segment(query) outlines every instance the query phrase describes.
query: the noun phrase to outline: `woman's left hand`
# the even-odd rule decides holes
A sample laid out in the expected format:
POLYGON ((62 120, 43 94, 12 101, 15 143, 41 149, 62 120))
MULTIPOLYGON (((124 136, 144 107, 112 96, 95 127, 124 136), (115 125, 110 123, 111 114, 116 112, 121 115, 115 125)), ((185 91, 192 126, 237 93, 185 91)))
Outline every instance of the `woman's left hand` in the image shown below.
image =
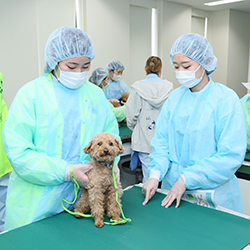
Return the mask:
POLYGON ((186 185, 184 180, 181 176, 179 179, 174 185, 171 189, 167 196, 164 198, 161 205, 166 207, 167 208, 172 204, 175 199, 176 201, 176 209, 179 206, 181 198, 186 189, 186 185))

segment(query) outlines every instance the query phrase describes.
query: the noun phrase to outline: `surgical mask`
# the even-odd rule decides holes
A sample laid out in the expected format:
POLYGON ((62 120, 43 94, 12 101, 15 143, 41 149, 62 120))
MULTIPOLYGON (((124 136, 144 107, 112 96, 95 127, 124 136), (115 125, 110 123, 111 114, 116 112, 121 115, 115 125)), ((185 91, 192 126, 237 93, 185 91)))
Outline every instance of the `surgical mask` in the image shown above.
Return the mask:
POLYGON ((188 88, 191 88, 199 84, 201 81, 205 72, 205 70, 204 70, 202 75, 198 80, 195 75, 195 74, 201 66, 201 64, 196 70, 188 71, 175 71, 177 80, 184 86, 188 88))
POLYGON ((80 87, 86 79, 88 75, 89 71, 80 72, 76 72, 62 71, 59 66, 58 66, 60 73, 60 77, 58 77, 58 79, 62 84, 68 88, 72 89, 76 89, 80 87))
POLYGON ((102 85, 102 89, 104 90, 105 89, 109 86, 109 82, 105 81, 104 81, 106 84, 106 86, 102 85))
POLYGON ((117 81, 119 81, 121 77, 121 75, 118 75, 114 73, 112 79, 112 80, 117 81))

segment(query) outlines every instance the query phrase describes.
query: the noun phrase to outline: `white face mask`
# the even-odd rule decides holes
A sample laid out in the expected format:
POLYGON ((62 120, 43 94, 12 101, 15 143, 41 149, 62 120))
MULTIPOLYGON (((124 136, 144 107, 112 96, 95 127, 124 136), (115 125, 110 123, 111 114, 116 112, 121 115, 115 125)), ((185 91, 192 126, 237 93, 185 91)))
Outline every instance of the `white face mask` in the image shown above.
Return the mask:
POLYGON ((60 70, 60 75, 58 78, 58 79, 62 84, 68 88, 72 89, 76 89, 80 87, 86 79, 88 75, 89 71, 80 72, 76 72, 62 71, 58 65, 59 72, 60 70))
POLYGON ((117 81, 119 81, 121 77, 121 75, 118 75, 114 73, 112 79, 112 80, 117 81))
POLYGON ((107 88, 109 86, 109 82, 105 81, 103 81, 107 84, 106 85, 105 87, 102 83, 102 88, 103 90, 107 88))
POLYGON ((202 75, 198 80, 195 75, 195 74, 201 66, 201 64, 196 70, 188 71, 175 71, 177 80, 184 86, 188 88, 191 88, 199 84, 201 81, 205 72, 205 70, 204 70, 202 75))

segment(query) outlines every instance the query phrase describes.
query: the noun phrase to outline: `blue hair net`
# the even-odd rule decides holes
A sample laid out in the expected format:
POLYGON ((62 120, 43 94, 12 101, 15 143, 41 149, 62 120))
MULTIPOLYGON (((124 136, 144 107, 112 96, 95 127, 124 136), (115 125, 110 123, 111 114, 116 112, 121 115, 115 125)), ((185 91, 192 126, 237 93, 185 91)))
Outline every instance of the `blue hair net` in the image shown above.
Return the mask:
POLYGON ((85 32, 77 28, 65 26, 59 28, 52 32, 48 39, 45 49, 45 65, 44 72, 49 73, 54 70, 56 66, 60 61, 71 58, 84 56, 90 58, 91 60, 95 57, 95 53, 93 44, 92 40, 89 35, 85 32))
POLYGON ((217 65, 217 59, 214 54, 211 46, 207 39, 200 35, 192 33, 188 33, 179 37, 174 43, 170 52, 170 60, 173 65, 173 59, 174 55, 178 54, 182 54, 186 56, 200 64, 206 71, 208 75, 210 74, 216 69, 217 65))
POLYGON ((91 77, 90 75, 89 81, 97 85, 98 87, 104 79, 109 75, 109 73, 107 69, 103 67, 99 67, 97 68, 93 71, 91 77))
POLYGON ((120 69, 124 70, 125 68, 123 64, 118 60, 114 60, 110 62, 105 66, 108 70, 116 70, 120 69))

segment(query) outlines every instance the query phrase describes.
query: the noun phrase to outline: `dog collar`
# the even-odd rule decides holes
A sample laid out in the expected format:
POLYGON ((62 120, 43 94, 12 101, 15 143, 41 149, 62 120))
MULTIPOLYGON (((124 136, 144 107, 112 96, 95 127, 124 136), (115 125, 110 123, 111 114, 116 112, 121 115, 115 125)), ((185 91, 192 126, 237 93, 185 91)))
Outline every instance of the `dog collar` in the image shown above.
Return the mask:
POLYGON ((113 165, 114 161, 113 161, 109 164, 99 161, 95 160, 102 165, 106 166, 107 167, 111 167, 109 166, 113 165))

